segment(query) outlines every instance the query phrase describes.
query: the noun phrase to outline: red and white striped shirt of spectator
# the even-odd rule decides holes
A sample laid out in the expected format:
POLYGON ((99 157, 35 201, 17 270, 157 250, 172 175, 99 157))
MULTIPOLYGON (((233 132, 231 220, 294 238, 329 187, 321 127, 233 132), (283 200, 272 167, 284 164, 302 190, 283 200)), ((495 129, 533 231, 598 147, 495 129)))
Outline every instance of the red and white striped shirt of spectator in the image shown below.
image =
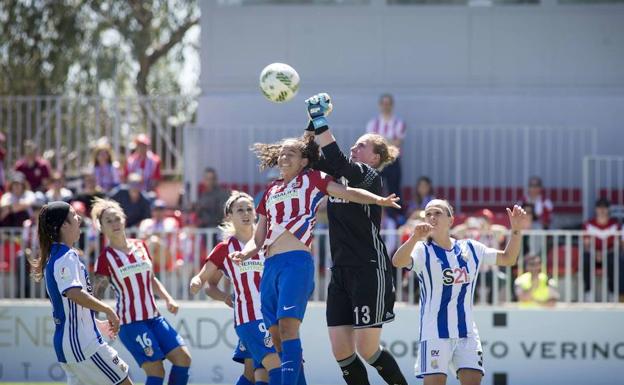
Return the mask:
POLYGON ((535 216, 537 217, 542 224, 544 229, 546 229, 550 226, 551 222, 552 213, 554 208, 551 200, 540 195, 540 196, 533 200, 528 196, 524 196, 524 202, 533 204, 535 216))
POLYGON ((161 179, 161 162, 160 157, 151 151, 148 150, 145 157, 141 157, 136 153, 129 156, 127 160, 124 174, 126 179, 130 173, 137 173, 141 175, 143 179, 143 189, 146 191, 151 191, 155 188, 155 183, 161 179))
POLYGON ((590 245, 591 245, 591 237, 595 238, 595 249, 597 252, 601 252, 605 246, 607 251, 613 250, 616 239, 621 237, 620 226, 615 218, 610 218, 607 224, 599 224, 595 218, 584 223, 583 226, 584 230, 588 232, 590 245), (602 243, 606 241, 606 245, 602 243))
POLYGON ((152 319, 159 315, 154 299, 152 287, 152 261, 148 249, 142 241, 130 238, 131 248, 130 253, 126 254, 121 251, 108 246, 103 250, 96 262, 94 273, 109 277, 117 297, 116 312, 122 324, 152 319))
POLYGON ((241 251, 244 246, 238 239, 233 236, 228 239, 218 244, 206 258, 205 262, 210 261, 222 271, 232 283, 234 287, 234 304, 235 326, 261 319, 262 319, 260 296, 260 282, 264 265, 264 258, 256 254, 251 258, 244 261, 239 265, 233 262, 228 256, 235 251, 241 251))
POLYGON ((379 116, 369 121, 366 128, 366 133, 373 133, 378 134, 384 137, 389 140, 398 140, 396 139, 404 140, 406 133, 406 125, 404 121, 396 116, 392 116, 389 120, 384 119, 380 114, 379 116))
POLYGON ((279 179, 269 185, 257 208, 257 213, 267 217, 268 229, 265 242, 263 246, 268 247, 285 231, 289 231, 309 248, 313 240, 313 229, 316 222, 316 214, 321 200, 327 193, 327 186, 334 179, 325 173, 315 170, 308 169, 303 171, 285 185, 283 179, 279 179))

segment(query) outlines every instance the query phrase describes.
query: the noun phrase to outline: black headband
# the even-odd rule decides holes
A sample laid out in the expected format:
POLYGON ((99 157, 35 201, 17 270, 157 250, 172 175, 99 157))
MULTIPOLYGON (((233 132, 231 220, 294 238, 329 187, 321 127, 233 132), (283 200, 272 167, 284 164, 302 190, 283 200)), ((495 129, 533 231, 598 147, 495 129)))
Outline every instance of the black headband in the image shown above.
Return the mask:
POLYGON ((55 201, 48 204, 46 212, 45 221, 48 226, 58 232, 58 229, 65 221, 70 211, 71 206, 67 203, 62 201, 55 201))

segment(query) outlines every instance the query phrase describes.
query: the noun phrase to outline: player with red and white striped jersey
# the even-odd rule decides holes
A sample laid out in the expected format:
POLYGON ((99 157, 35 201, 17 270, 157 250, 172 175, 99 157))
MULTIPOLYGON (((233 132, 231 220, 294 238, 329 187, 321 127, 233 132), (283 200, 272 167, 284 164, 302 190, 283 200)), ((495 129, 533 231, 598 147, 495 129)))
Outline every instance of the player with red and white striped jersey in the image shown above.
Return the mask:
MULTIPOLYGON (((256 384, 267 384, 267 375, 263 368, 269 371, 268 383, 272 385, 279 385, 281 381, 280 361, 275 349, 270 335, 262 319, 260 296, 260 283, 264 266, 264 258, 257 254, 238 265, 227 256, 232 253, 242 250, 244 246, 251 238, 253 234, 255 218, 255 211, 253 205, 253 198, 246 193, 234 191, 225 203, 224 212, 225 222, 219 227, 227 238, 213 249, 207 257, 201 271, 190 280, 190 292, 195 295, 208 280, 221 272, 231 281, 234 288, 234 297, 232 303, 234 311, 235 329, 241 344, 254 360, 256 384)), ((214 289, 209 295, 215 299, 221 299, 229 305, 230 294, 214 289)), ((237 385, 249 385, 250 381, 241 375, 237 385)), ((238 361, 242 359, 235 353, 234 360, 238 361)))
POLYGON ((362 203, 399 207, 395 196, 382 197, 361 189, 346 187, 333 181, 327 174, 309 168, 319 159, 319 148, 312 136, 308 135, 301 138, 293 138, 270 144, 256 143, 254 148, 263 168, 278 167, 282 176, 268 187, 258 207, 259 220, 254 233, 253 241, 248 242, 242 251, 230 254, 230 258, 240 263, 254 256, 261 248, 265 253, 265 266, 260 288, 264 322, 269 326, 278 351, 282 351, 282 385, 292 385, 298 383, 302 365, 302 349, 299 337, 299 329, 305 314, 308 300, 314 289, 314 263, 311 253, 312 233, 320 201, 325 194, 362 203))
POLYGON ((125 213, 116 201, 96 199, 91 212, 94 225, 103 232, 109 243, 103 250, 95 265, 96 280, 95 285, 96 296, 101 297, 110 280, 117 297, 116 309, 121 322, 119 336, 121 341, 147 375, 145 385, 162 385, 164 380, 164 371, 163 360, 167 357, 173 364, 168 381, 169 385, 187 385, 189 376, 188 372, 191 360, 190 354, 182 338, 177 332, 159 313, 154 300, 154 292, 165 301, 169 312, 177 314, 179 306, 154 274, 152 259, 143 241, 125 238, 125 213))
POLYGON ((420 345, 415 367, 416 376, 424 379, 424 385, 438 385, 445 384, 449 368, 454 368, 453 374, 457 375, 462 384, 479 384, 484 373, 483 352, 478 331, 472 316, 472 305, 475 286, 479 268, 482 264, 495 264, 501 266, 512 266, 516 264, 522 241, 522 231, 528 220, 528 215, 521 207, 517 206, 507 210, 510 221, 511 237, 504 251, 490 248, 474 240, 456 240, 450 237, 449 233, 454 219, 452 206, 446 200, 434 199, 428 203, 425 209, 425 222, 416 225, 412 235, 393 255, 393 264, 397 267, 407 267, 415 271, 418 276, 420 285, 420 320, 419 337, 420 345), (427 236, 426 242, 419 241, 427 236))

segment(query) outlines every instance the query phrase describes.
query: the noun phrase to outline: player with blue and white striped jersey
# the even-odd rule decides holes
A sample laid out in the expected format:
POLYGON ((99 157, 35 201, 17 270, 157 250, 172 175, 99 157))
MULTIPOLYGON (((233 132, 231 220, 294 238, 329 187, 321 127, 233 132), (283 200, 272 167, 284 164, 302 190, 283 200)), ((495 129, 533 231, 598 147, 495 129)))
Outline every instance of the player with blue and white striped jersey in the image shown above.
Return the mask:
POLYGON ((520 207, 516 205, 513 210, 507 209, 511 227, 511 237, 504 251, 490 248, 475 240, 458 240, 451 238, 449 234, 453 221, 453 209, 446 200, 434 199, 425 207, 425 222, 417 225, 408 241, 397 250, 393 257, 393 264, 397 267, 408 267, 418 275, 420 290, 420 320, 419 335, 420 345, 415 367, 416 376, 424 379, 424 385, 441 385, 446 383, 446 376, 450 366, 458 377, 462 385, 479 384, 484 373, 483 354, 478 331, 472 316, 473 299, 479 267, 484 264, 495 264, 501 266, 511 266, 516 264, 521 247, 521 230, 528 218, 526 212, 520 207), (419 241, 426 237, 426 241, 419 241))
POLYGON ((53 319, 56 324, 53 343, 58 362, 66 372, 68 384, 104 385, 113 384, 132 385, 131 381, 128 377, 128 366, 102 338, 102 333, 111 338, 115 336, 119 328, 119 319, 111 307, 92 296, 92 287, 85 265, 80 261, 77 251, 71 247, 80 237, 80 217, 68 203, 58 201, 49 203, 43 207, 39 216, 38 236, 40 245, 40 258, 31 261, 33 278, 38 282, 45 278, 46 289, 53 308, 53 319), (100 321, 94 318, 94 311, 105 313, 109 321, 100 321))

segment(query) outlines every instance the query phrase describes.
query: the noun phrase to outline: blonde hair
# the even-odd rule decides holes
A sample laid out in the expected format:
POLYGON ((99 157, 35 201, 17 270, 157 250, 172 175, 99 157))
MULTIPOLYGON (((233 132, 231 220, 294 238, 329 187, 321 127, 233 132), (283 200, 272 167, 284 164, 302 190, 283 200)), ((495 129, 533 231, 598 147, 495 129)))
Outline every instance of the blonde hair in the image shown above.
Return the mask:
POLYGON ((93 205, 91 209, 91 215, 92 221, 97 231, 101 231, 101 217, 106 210, 112 210, 120 215, 126 221, 126 215, 119 203, 113 200, 107 199, 97 198, 97 197, 93 199, 93 205))
POLYGON ((379 164, 376 168, 380 171, 388 165, 394 162, 398 158, 399 154, 399 149, 395 146, 389 143, 386 138, 377 134, 370 133, 363 135, 363 139, 364 138, 372 143, 374 153, 380 156, 379 164))
POLYGON ((319 150, 319 146, 315 141, 313 135, 304 135, 303 137, 297 138, 286 138, 278 142, 266 144, 264 143, 254 143, 251 149, 255 152, 260 162, 260 169, 262 170, 274 167, 277 165, 280 151, 285 144, 294 145, 301 153, 303 158, 309 159, 307 168, 311 168, 313 164, 318 161, 320 157, 319 150))
MULTIPOLYGON (((253 206, 253 198, 248 194, 244 192, 233 190, 230 195, 230 196, 224 205, 224 218, 233 213, 232 208, 235 203, 240 199, 246 199, 250 201, 253 206)), ((234 235, 236 231, 232 222, 225 219, 224 220, 217 228, 223 233, 224 237, 230 237, 234 235)))

